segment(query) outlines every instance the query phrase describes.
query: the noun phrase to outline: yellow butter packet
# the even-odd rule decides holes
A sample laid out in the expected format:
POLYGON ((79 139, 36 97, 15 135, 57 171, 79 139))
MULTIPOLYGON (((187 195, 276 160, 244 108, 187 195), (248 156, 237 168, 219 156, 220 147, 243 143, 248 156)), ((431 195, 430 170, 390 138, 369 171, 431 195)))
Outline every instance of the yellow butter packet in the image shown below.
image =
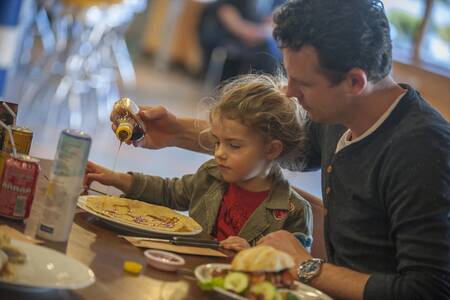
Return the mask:
POLYGON ((139 263, 132 261, 125 261, 123 265, 123 269, 128 272, 134 274, 139 274, 141 271, 143 266, 139 263))

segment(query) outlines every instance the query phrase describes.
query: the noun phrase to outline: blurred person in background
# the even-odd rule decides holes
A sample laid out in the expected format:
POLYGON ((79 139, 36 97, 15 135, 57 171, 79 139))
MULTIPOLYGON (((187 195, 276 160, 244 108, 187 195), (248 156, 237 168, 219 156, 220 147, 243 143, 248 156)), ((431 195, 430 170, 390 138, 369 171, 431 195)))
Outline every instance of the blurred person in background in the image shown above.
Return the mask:
POLYGON ((284 2, 283 0, 220 0, 208 5, 202 15, 199 24, 199 30, 200 42, 203 53, 203 68, 205 74, 211 60, 211 55, 215 48, 222 47, 226 52, 226 58, 221 76, 221 80, 225 80, 231 77, 251 71, 273 74, 275 73, 281 59, 281 54, 272 36, 272 14, 273 10, 284 2))

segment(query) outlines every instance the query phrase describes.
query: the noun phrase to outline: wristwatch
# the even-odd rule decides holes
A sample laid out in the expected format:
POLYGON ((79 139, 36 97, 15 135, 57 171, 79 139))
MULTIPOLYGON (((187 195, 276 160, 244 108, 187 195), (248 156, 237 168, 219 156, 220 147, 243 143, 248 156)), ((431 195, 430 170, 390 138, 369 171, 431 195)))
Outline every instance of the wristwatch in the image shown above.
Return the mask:
POLYGON ((324 259, 314 258, 305 261, 301 263, 298 267, 297 272, 298 280, 303 283, 307 283, 312 279, 320 274, 321 269, 324 262, 324 259))

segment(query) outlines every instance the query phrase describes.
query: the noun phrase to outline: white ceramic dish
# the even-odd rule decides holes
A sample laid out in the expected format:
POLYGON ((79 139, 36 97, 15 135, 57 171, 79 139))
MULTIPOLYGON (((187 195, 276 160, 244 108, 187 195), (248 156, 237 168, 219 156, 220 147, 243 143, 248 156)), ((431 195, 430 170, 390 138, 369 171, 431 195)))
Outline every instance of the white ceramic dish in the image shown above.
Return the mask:
POLYGON ((93 210, 86 206, 86 202, 89 196, 80 196, 78 199, 77 205, 84 210, 91 214, 96 216, 110 224, 116 227, 124 229, 130 231, 140 233, 155 233, 159 234, 175 236, 175 235, 180 236, 192 236, 201 233, 202 229, 200 229, 190 232, 179 232, 167 231, 155 229, 151 227, 143 225, 129 223, 107 216, 101 214, 93 210))
MULTIPOLYGON (((294 294, 300 299, 305 300, 332 300, 329 296, 318 290, 314 288, 304 284, 296 281, 294 290, 288 290, 294 294)), ((196 277, 198 281, 203 282, 209 281, 211 279, 211 275, 214 270, 219 270, 230 269, 231 266, 228 264, 219 264, 213 263, 211 264, 207 264, 201 265, 196 268, 194 272, 196 277)), ((239 295, 225 290, 221 288, 214 288, 214 291, 229 299, 238 300, 246 300, 248 299, 239 295)))
POLYGON ((5 287, 22 290, 36 291, 54 289, 79 289, 89 286, 95 282, 95 276, 92 270, 80 262, 57 251, 44 247, 16 240, 11 240, 12 245, 21 249, 25 252, 27 259, 24 264, 12 264, 11 267, 13 274, 11 278, 4 278, 0 277, 0 286, 5 287))
POLYGON ((175 271, 181 267, 185 264, 185 260, 180 256, 170 252, 150 249, 143 252, 146 257, 147 261, 149 265, 157 269, 165 271, 175 271))

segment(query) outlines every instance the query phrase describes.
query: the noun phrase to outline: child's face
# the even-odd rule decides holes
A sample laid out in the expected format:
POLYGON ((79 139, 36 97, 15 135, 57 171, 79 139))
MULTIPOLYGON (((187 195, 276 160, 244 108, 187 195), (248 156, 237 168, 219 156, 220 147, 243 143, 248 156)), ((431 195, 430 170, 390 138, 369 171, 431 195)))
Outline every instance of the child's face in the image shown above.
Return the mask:
POLYGON ((256 180, 264 175, 269 164, 266 153, 266 146, 261 136, 251 130, 246 126, 237 121, 224 118, 216 117, 212 119, 211 132, 215 139, 215 146, 214 153, 215 159, 219 166, 220 171, 225 181, 231 183, 236 183, 244 187, 249 180, 256 180))

